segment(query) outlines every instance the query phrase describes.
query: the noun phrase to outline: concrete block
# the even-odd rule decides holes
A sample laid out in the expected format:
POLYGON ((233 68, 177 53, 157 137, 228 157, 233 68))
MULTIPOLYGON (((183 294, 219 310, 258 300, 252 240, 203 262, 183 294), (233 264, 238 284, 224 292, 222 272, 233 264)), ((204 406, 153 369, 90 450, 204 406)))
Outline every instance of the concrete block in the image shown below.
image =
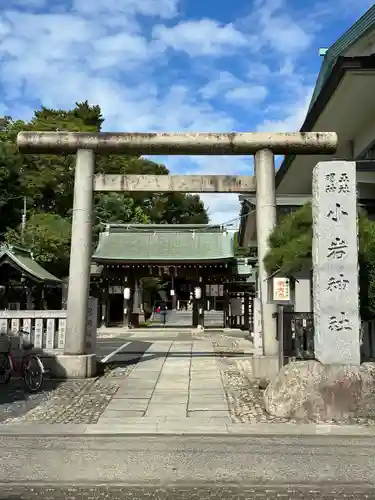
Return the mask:
POLYGON ((107 410, 118 410, 145 411, 148 405, 149 401, 148 399, 134 399, 122 398, 113 399, 108 405, 107 410))
POLYGON ((174 427, 182 424, 186 426, 188 425, 192 426, 213 424, 214 425, 227 424, 231 424, 232 421, 229 415, 221 416, 208 417, 202 416, 193 416, 191 415, 183 421, 172 416, 166 416, 158 422, 162 423, 170 423, 174 427))
POLYGON ((160 391, 167 390, 172 390, 184 392, 187 392, 189 388, 189 384, 188 379, 186 382, 182 383, 176 383, 173 381, 165 382, 161 383, 159 381, 156 387, 156 390, 160 391))
POLYGON ((153 390, 156 384, 156 381, 136 380, 137 379, 130 380, 126 379, 122 385, 122 387, 121 387, 124 391, 128 389, 135 391, 138 390, 142 391, 143 390, 147 391, 148 390, 153 390))
POLYGON ((229 415, 228 409, 224 410, 196 410, 194 411, 188 410, 187 414, 188 418, 195 417, 215 418, 216 417, 228 417, 229 415))
POLYGON ((129 435, 138 434, 154 434, 158 433, 158 424, 154 422, 148 421, 144 421, 137 423, 114 423, 110 425, 106 422, 103 424, 100 423, 86 427, 85 434, 90 435, 94 435, 131 434, 129 435))
POLYGON ((143 416, 144 415, 144 411, 136 410, 121 410, 109 409, 107 408, 103 413, 100 418, 99 421, 100 422, 104 419, 110 420, 111 419, 125 419, 137 417, 139 418, 143 416))
POLYGON ((150 405, 147 410, 146 417, 163 416, 174 416, 182 418, 186 418, 186 405, 176 404, 167 404, 161 405, 155 404, 157 405, 150 405))
POLYGON ((142 375, 134 376, 128 376, 126 382, 128 384, 144 385, 148 385, 151 386, 156 384, 158 380, 158 375, 155 371, 155 376, 152 376, 152 377, 148 375, 143 377, 142 375))
POLYGON ((221 389, 215 391, 213 390, 208 389, 196 390, 191 390, 189 396, 189 400, 191 401, 210 400, 214 400, 216 401, 221 400, 221 401, 226 399, 226 394, 223 388, 219 388, 221 389))
POLYGON ((195 370, 191 370, 190 375, 191 380, 203 381, 207 380, 213 374, 210 372, 214 372, 214 376, 218 377, 218 370, 216 367, 215 369, 209 370, 204 369, 199 371, 195 370))
POLYGON ((170 434, 177 435, 195 435, 202 436, 200 435, 224 434, 228 434, 227 425, 226 423, 219 423, 209 422, 211 423, 193 425, 187 421, 187 423, 181 422, 173 425, 169 422, 159 423, 157 427, 158 429, 158 433, 166 435, 170 434))
POLYGON ((138 389, 120 387, 114 396, 114 399, 124 398, 131 399, 150 399, 154 391, 154 388, 146 388, 138 389))
POLYGON ((274 380, 277 376, 279 372, 279 360, 277 356, 253 356, 251 360, 252 362, 252 371, 254 379, 258 379, 270 381, 274 380))
POLYGON ((195 391, 199 390, 202 391, 211 392, 223 390, 223 388, 222 384, 220 380, 214 380, 198 381, 192 380, 190 384, 190 389, 191 391, 195 391))
POLYGON ((56 355, 43 359, 43 362, 46 368, 49 369, 52 375, 57 378, 90 378, 95 376, 97 371, 97 362, 95 354, 79 355, 56 354, 56 355))
POLYGON ((189 398, 189 402, 192 403, 198 403, 204 401, 214 402, 226 401, 226 395, 224 391, 222 391, 224 390, 207 392, 206 390, 202 391, 195 390, 190 392, 189 398))
POLYGON ((228 409, 228 405, 225 400, 224 402, 223 400, 219 401, 213 401, 205 400, 207 401, 202 400, 201 402, 193 402, 189 401, 188 407, 188 411, 223 411, 227 411, 228 409))
POLYGON ((186 394, 181 394, 177 392, 171 392, 167 394, 165 393, 160 394, 156 391, 152 397, 150 403, 151 405, 157 404, 161 405, 168 404, 183 404, 187 405, 188 401, 188 395, 186 394))

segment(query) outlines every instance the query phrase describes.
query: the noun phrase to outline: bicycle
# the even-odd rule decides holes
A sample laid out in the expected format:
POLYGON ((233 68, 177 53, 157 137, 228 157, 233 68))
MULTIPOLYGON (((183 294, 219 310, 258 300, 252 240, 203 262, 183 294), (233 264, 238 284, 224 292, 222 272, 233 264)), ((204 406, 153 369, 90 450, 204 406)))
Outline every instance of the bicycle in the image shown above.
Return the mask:
POLYGON ((21 350, 24 352, 20 361, 17 362, 12 351, 12 340, 13 336, 8 334, 0 334, 0 384, 7 384, 10 380, 13 373, 19 373, 23 380, 28 390, 33 393, 39 391, 43 383, 45 370, 42 362, 36 354, 30 352, 34 346, 30 341, 25 339, 30 333, 22 330, 18 333, 22 336, 22 345, 21 350))

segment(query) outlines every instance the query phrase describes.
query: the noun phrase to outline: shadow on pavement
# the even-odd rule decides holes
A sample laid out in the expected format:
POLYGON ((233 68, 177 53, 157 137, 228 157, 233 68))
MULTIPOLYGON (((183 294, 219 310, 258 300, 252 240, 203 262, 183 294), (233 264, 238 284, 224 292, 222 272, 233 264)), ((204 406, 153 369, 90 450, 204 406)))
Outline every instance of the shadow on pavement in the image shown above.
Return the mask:
POLYGON ((30 393, 25 386, 23 380, 19 378, 12 378, 7 385, 0 385, 0 423, 8 419, 20 416, 49 398, 62 382, 62 380, 46 379, 43 383, 42 388, 36 393, 30 393))
POLYGON ((152 342, 136 341, 130 341, 121 351, 117 353, 113 356, 106 362, 98 362, 98 375, 100 376, 104 374, 107 370, 112 370, 116 368, 123 367, 131 366, 138 363, 144 354, 149 348, 152 344, 152 342))

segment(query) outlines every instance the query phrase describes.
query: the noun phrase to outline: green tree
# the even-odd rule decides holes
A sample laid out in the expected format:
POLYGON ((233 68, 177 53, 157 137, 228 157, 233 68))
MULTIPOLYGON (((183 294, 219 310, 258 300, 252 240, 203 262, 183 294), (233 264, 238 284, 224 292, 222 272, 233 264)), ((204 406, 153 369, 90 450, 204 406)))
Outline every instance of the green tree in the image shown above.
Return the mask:
MULTIPOLYGON (((17 157, 17 162, 23 174, 18 177, 20 192, 28 198, 28 209, 57 213, 63 217, 71 217, 73 198, 74 174, 75 158, 71 155, 66 156, 48 155, 21 155, 15 149, 10 156, 17 157)), ((8 119, 0 135, 0 141, 14 145, 18 132, 22 130, 61 130, 95 132, 100 131, 104 120, 99 106, 90 106, 87 101, 82 103, 77 103, 74 109, 68 111, 43 108, 36 112, 32 120, 27 123, 20 121, 12 121, 8 119)), ((198 196, 175 193, 168 194, 152 193, 121 193, 122 199, 132 198, 148 217, 151 222, 158 223, 208 223, 208 217, 203 204, 198 196)), ((140 157, 121 155, 111 155, 107 156, 98 156, 96 168, 98 173, 141 174, 168 174, 169 170, 165 166, 140 157)), ((97 194, 95 198, 97 205, 102 194, 97 194)))
MULTIPOLYGON (((92 106, 86 101, 76 104, 73 110, 57 110, 46 108, 36 111, 30 122, 14 121, 7 116, 0 122, 0 208, 2 217, 0 219, 0 240, 4 238, 19 239, 19 228, 24 196, 27 200, 28 222, 28 235, 25 241, 36 246, 35 238, 39 236, 46 246, 45 251, 35 249, 34 253, 41 264, 48 262, 49 270, 59 276, 66 267, 56 241, 57 233, 51 233, 50 216, 58 217, 55 222, 59 226, 70 227, 71 223, 73 200, 75 159, 73 155, 64 156, 52 155, 23 155, 18 152, 15 143, 18 132, 44 130, 57 131, 61 130, 95 132, 100 131, 104 120, 99 106, 92 106), (39 229, 30 221, 34 221, 34 216, 40 225, 39 229), (56 259, 51 256, 55 247, 56 259), (6 235, 6 228, 10 228, 6 235)), ((175 193, 166 194, 154 193, 118 193, 114 194, 96 193, 94 199, 94 237, 98 233, 100 225, 107 222, 128 223, 208 223, 208 217, 203 204, 198 196, 175 193)), ((168 169, 164 166, 141 157, 117 155, 98 156, 96 168, 98 173, 139 174, 169 174, 168 169)), ((60 244, 65 248, 65 239, 60 244)))
POLYGON ((56 214, 40 213, 36 213, 30 217, 26 226, 24 234, 24 240, 22 241, 19 230, 15 229, 9 229, 5 235, 5 239, 8 243, 21 245, 26 247, 33 252, 35 260, 51 272, 59 276, 64 276, 68 274, 71 230, 71 225, 69 221, 56 214))
POLYGON ((17 153, 14 144, 5 142, 1 142, 0 136, 0 215, 0 240, 7 226, 14 226, 20 223, 21 215, 21 208, 22 208, 20 179, 22 168, 22 163, 21 159, 17 153))
POLYGON ((269 237, 270 250, 264 259, 264 263, 269 273, 273 273, 279 271, 283 274, 290 275, 299 271, 311 268, 312 264, 312 208, 309 202, 293 213, 282 218, 269 237))
MULTIPOLYGON (((312 208, 310 202, 293 213, 284 217, 271 234, 269 240, 270 249, 264 260, 267 271, 271 274, 277 272, 287 276, 292 276, 298 272, 312 269, 312 240, 313 236, 312 223, 312 208)), ((371 221, 363 211, 359 216, 359 267, 360 289, 360 306, 362 319, 368 319, 375 316, 375 222, 371 221)))

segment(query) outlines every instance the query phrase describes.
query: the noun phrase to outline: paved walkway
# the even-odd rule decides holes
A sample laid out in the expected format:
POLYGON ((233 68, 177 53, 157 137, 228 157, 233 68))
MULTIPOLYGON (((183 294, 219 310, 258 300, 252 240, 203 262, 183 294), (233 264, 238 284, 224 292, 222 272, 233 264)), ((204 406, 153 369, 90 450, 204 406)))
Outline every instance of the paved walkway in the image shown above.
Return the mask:
POLYGON ((134 370, 120 383, 120 387, 102 415, 99 419, 99 424, 123 424, 143 421, 152 424, 172 421, 176 423, 186 424, 193 421, 219 423, 223 424, 231 423, 226 396, 222 383, 218 362, 215 357, 211 340, 173 341, 155 341, 144 354, 134 370))

